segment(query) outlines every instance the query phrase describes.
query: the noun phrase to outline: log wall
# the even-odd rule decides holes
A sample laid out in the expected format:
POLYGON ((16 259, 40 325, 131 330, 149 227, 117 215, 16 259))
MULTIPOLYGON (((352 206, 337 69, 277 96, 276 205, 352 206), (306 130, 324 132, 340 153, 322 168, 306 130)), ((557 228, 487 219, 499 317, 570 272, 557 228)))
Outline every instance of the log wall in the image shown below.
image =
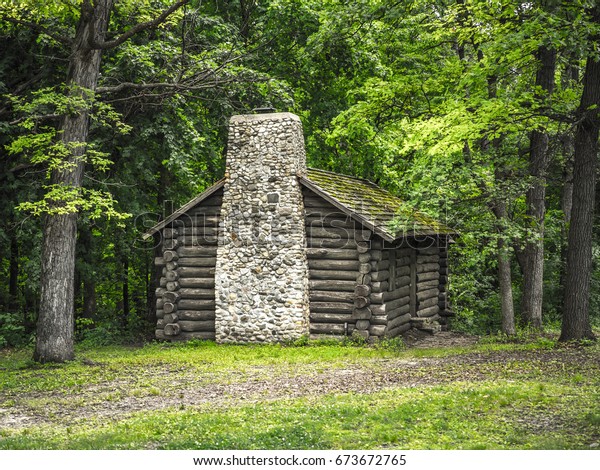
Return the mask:
POLYGON ((346 215, 325 200, 305 187, 303 190, 309 274, 310 328, 310 337, 315 339, 333 336, 339 337, 353 334, 357 327, 364 328, 364 320, 368 320, 367 303, 369 293, 360 288, 362 279, 369 265, 359 255, 359 246, 365 245, 371 234, 346 215))
POLYGON ((174 221, 163 229, 163 256, 155 260, 156 265, 163 266, 163 275, 157 293, 157 324, 155 334, 156 338, 175 341, 195 339, 215 339, 215 272, 219 216, 223 191, 219 191, 174 221))
POLYGON ((444 282, 440 276, 440 268, 441 264, 445 264, 445 251, 442 255, 442 246, 438 239, 430 239, 420 243, 416 251, 416 316, 420 318, 429 318, 432 320, 439 320, 440 304, 440 291, 445 288, 444 282))

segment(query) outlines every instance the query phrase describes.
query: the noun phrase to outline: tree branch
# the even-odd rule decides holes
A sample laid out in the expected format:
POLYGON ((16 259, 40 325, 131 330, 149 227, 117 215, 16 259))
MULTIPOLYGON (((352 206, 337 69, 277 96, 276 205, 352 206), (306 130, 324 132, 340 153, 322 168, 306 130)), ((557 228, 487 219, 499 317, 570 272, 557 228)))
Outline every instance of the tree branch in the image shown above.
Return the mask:
POLYGON ((0 18, 10 23, 21 26, 25 26, 29 28, 34 31, 44 34, 61 43, 70 46, 72 43, 72 39, 66 36, 61 35, 54 32, 47 27, 43 25, 33 22, 27 21, 17 18, 12 17, 7 15, 3 12, 0 12, 0 18))
POLYGON ((138 24, 134 26, 120 36, 113 40, 107 41, 97 42, 93 39, 90 41, 89 46, 94 49, 100 49, 105 50, 114 48, 120 45, 138 33, 146 30, 155 28, 161 24, 174 12, 190 1, 191 0, 179 0, 179 1, 164 11, 157 17, 153 20, 138 24))

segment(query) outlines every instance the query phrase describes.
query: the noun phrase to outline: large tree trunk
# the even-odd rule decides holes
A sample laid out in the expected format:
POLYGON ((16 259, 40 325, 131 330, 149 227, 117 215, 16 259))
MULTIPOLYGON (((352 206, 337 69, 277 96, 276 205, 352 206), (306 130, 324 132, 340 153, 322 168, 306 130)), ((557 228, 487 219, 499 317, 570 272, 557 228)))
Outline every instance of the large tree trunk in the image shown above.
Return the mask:
POLYGON ((511 269, 510 246, 506 244, 503 237, 504 225, 504 220, 507 216, 506 203, 503 201, 497 201, 493 210, 497 220, 497 228, 499 233, 497 243, 498 278, 501 304, 502 332, 507 335, 512 335, 516 334, 515 327, 511 269))
MULTIPOLYGON (((587 60, 583 83, 583 90, 577 117, 578 121, 575 138, 575 146, 573 170, 573 200, 571 220, 568 237, 567 258, 567 270, 565 286, 561 341, 576 340, 594 337, 590 326, 589 309, 590 285, 592 269, 592 238, 598 146, 598 141, 600 130, 600 118, 598 108, 600 104, 600 60, 591 55, 587 60)), ((595 22, 600 23, 600 7, 595 7, 595 22)), ((598 38, 591 44, 598 44, 598 38)))
POLYGON ((19 246, 15 231, 11 230, 9 235, 10 239, 10 249, 9 272, 9 296, 8 311, 14 312, 18 310, 18 286, 19 264, 19 246))
MULTIPOLYGON (((525 322, 535 328, 540 329, 542 325, 543 281, 544 265, 544 230, 546 179, 547 168, 550 161, 548 147, 549 138, 545 128, 532 131, 530 138, 530 173, 534 180, 526 195, 527 219, 532 230, 531 238, 527 241, 523 255, 523 292, 521 304, 522 315, 525 322)), ((543 99, 548 98, 553 91, 556 60, 556 51, 541 46, 538 51, 538 57, 540 64, 536 77, 536 87, 540 87, 545 93, 543 99)))
MULTIPOLYGON (((41 362, 62 362, 73 359, 74 353, 74 283, 77 213, 47 215, 44 222, 41 266, 41 295, 34 360, 41 362)), ((99 75, 101 56, 101 50, 91 48, 89 44, 103 40, 107 28, 113 0, 96 0, 94 7, 89 0, 85 0, 81 7, 81 15, 72 49, 66 83, 73 95, 85 96, 85 90, 95 90, 99 75)), ((81 157, 85 151, 84 145, 87 141, 89 128, 89 116, 88 109, 79 109, 75 112, 65 115, 61 123, 61 139, 67 148, 72 148, 72 154, 70 158, 71 167, 53 172, 51 183, 76 188, 81 187, 84 167, 81 157)))

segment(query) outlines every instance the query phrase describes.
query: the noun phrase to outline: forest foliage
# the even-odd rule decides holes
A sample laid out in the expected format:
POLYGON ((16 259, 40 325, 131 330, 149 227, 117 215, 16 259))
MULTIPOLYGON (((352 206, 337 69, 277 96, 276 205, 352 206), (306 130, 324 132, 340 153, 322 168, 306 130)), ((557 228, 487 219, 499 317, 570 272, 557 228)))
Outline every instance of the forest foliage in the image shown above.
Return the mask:
MULTIPOLYGON (((543 246, 543 300, 539 298, 544 325, 556 325, 561 320, 567 260, 567 237, 573 205, 573 170, 576 131, 583 121, 581 106, 586 64, 598 62, 598 6, 595 1, 415 0, 409 2, 314 0, 232 0, 183 2, 163 23, 133 34, 134 26, 153 20, 176 2, 165 0, 117 0, 111 12, 107 44, 128 37, 116 47, 103 49, 97 90, 74 90, 66 83, 72 43, 82 10, 80 1, 13 0, 0 4, 0 151, 1 157, 0 268, 4 282, 0 286, 0 347, 25 342, 33 334, 39 308, 42 219, 55 211, 78 212, 75 282, 76 338, 104 342, 146 335, 152 328, 156 281, 153 245, 141 242, 141 234, 159 219, 222 176, 228 117, 267 105, 298 114, 303 122, 310 166, 370 179, 461 232, 450 252, 450 299, 456 314, 455 327, 480 334, 500 331, 508 298, 518 322, 529 323, 521 314, 527 250, 543 246), (60 119, 83 109, 90 115, 89 136, 79 157, 85 168, 81 189, 51 183, 51 172, 68 169, 74 149, 60 140, 60 119), (539 83, 544 51, 552 51, 551 87, 539 83), (531 215, 531 188, 544 188, 542 217, 531 215), (535 136, 541 136, 546 160, 538 172, 532 163, 535 136)), ((592 322, 600 322, 600 271, 592 269, 590 311, 592 322)), ((592 261, 595 269, 600 255, 597 225, 593 228, 592 261)))

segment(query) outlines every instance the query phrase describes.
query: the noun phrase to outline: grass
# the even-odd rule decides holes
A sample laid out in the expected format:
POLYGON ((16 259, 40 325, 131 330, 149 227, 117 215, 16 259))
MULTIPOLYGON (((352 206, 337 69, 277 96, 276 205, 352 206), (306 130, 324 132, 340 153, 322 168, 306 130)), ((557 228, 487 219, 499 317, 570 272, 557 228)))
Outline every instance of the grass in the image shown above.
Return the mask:
POLYGON ((584 348, 557 348, 554 343, 534 342, 515 344, 491 342, 470 347, 425 350, 331 344, 313 344, 301 347, 269 345, 259 346, 220 346, 210 342, 181 345, 150 344, 141 348, 106 347, 96 350, 78 349, 77 360, 61 366, 39 366, 28 362, 30 351, 7 351, 0 353, 0 449, 372 449, 393 448, 416 449, 585 449, 597 447, 600 439, 600 347, 595 345, 584 348), (207 401, 194 402, 187 395, 213 389, 218 392, 207 401), (306 383, 310 377, 313 385, 289 399, 285 392, 306 383), (319 381, 331 374, 339 378, 334 387, 319 381), (355 380, 365 381, 362 388, 353 388, 355 380), (112 411, 125 407, 121 415, 112 411))

